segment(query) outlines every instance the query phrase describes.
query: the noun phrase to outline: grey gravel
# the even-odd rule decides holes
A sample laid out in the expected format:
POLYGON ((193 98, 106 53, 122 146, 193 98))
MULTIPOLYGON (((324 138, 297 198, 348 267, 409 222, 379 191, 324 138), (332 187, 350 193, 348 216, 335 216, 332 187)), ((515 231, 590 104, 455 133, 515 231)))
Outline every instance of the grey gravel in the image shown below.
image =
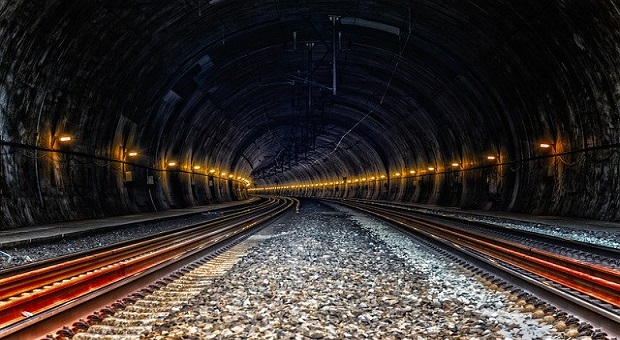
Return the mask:
MULTIPOLYGON (((196 298, 169 309, 169 313, 158 316, 156 325, 143 339, 299 338, 322 339, 345 338, 462 339, 562 339, 551 326, 541 323, 513 306, 505 294, 489 290, 459 267, 438 257, 374 219, 341 207, 312 204, 304 204, 302 212, 289 224, 276 226, 274 233, 261 248, 249 254, 226 275, 216 279, 196 298)), ((34 247, 1 249, 0 268, 7 267, 93 248, 213 219, 219 213, 208 213, 175 220, 144 223, 123 229, 34 247)), ((498 219, 496 223, 510 223, 498 219)))
POLYGON ((324 205, 305 204, 301 213, 288 224, 274 227, 274 234, 257 249, 247 255, 223 276, 214 279, 210 286, 166 317, 155 324, 145 339, 304 339, 374 338, 379 339, 562 339, 550 326, 540 323, 526 313, 521 313, 512 307, 506 294, 486 289, 459 267, 435 255, 374 219, 343 209, 337 212, 324 205))
POLYGON ((441 216, 454 217, 468 221, 488 223, 512 229, 526 231, 546 235, 597 245, 613 248, 620 249, 620 228, 604 230, 583 228, 579 229, 575 229, 564 226, 533 222, 522 221, 518 221, 514 219, 481 215, 473 213, 459 212, 455 212, 439 209, 412 207, 408 207, 409 210, 441 216))
POLYGON ((167 220, 133 224, 130 226, 111 231, 97 232, 89 235, 59 240, 49 243, 23 247, 23 246, 0 249, 0 269, 4 269, 46 259, 74 253, 133 239, 148 236, 186 226, 191 224, 203 222, 214 219, 222 214, 218 212, 209 212, 167 220))

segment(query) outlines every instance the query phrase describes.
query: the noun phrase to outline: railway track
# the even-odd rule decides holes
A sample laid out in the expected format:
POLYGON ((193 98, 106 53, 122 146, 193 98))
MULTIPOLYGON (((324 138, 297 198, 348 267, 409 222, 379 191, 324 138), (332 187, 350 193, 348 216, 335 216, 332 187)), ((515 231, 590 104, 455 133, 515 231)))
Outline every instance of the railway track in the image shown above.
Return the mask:
MULTIPOLYGON (((423 235, 428 239, 442 244, 444 248, 449 247, 451 251, 459 253, 462 258, 473 259, 478 263, 483 260, 486 264, 485 269, 502 270, 502 276, 514 280, 538 293, 545 290, 545 299, 551 298, 551 302, 569 310, 575 314, 583 316, 594 325, 619 332, 620 328, 620 269, 604 265, 599 262, 615 264, 619 255, 618 250, 590 247, 595 257, 604 259, 595 263, 518 242, 512 236, 516 232, 511 230, 500 237, 497 231, 497 226, 486 226, 471 222, 466 223, 473 226, 468 228, 463 221, 445 220, 413 213, 406 208, 344 200, 334 200, 334 202, 366 212, 396 224, 408 231, 423 235), (485 232, 485 227, 492 229, 485 232)), ((542 244, 562 242, 558 239, 550 240, 542 235, 528 235, 535 240, 534 244, 542 244)), ((587 246, 581 244, 564 241, 563 248, 578 247, 576 251, 581 254, 587 246)), ((521 232, 518 237, 523 238, 526 233, 521 232)))
POLYGON ((489 223, 481 222, 471 222, 460 217, 452 216, 438 215, 431 212, 420 211, 414 207, 392 203, 370 201, 364 200, 350 200, 362 203, 370 204, 374 206, 385 207, 399 211, 412 213, 417 216, 424 216, 428 219, 436 221, 448 221, 464 227, 465 228, 478 230, 485 233, 493 233, 501 238, 510 238, 523 244, 527 244, 537 248, 544 248, 550 251, 584 261, 594 263, 601 264, 616 269, 620 269, 620 250, 602 246, 539 233, 536 234, 536 239, 532 238, 533 234, 532 232, 511 228, 489 223))
MULTIPOLYGON (((121 307, 113 314, 84 326, 73 336, 73 330, 64 330, 60 333, 68 333, 73 340, 88 340, 105 338, 140 339, 148 338, 148 336, 163 318, 167 317, 172 313, 178 313, 192 299, 200 295, 212 284, 213 280, 225 274, 252 249, 256 247, 266 239, 271 232, 272 228, 266 227, 234 246, 208 256, 170 275, 148 289, 143 291, 143 296, 139 296, 135 302, 121 307)), ((175 336, 185 336, 184 332, 175 336)), ((174 337, 174 333, 169 336, 174 337)))
POLYGON ((149 237, 120 243, 0 272, 0 338, 21 339, 31 339, 40 338, 51 332, 115 301, 202 257, 218 248, 231 244, 235 239, 243 236, 250 229, 270 220, 291 209, 298 201, 288 198, 271 198, 262 204, 225 215, 207 222, 189 226, 149 237))

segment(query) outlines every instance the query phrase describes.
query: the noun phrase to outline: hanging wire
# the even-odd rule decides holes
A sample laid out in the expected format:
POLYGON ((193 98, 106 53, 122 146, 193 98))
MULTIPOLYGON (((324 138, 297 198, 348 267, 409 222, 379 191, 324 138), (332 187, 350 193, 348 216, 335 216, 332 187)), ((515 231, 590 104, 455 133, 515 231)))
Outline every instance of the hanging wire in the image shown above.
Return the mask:
POLYGON ((588 153, 584 153, 577 161, 571 163, 566 161, 560 156, 554 156, 556 157, 565 165, 571 167, 576 165, 583 161, 586 157, 586 154, 588 153))
POLYGON ((511 166, 508 166, 508 169, 514 172, 518 172, 519 171, 523 168, 523 164, 519 164, 519 166, 513 169, 511 166))
MULTIPOLYGON (((64 164, 72 161, 76 163, 81 165, 94 164, 99 167, 107 167, 110 165, 110 161, 105 161, 101 164, 97 162, 97 159, 93 159, 89 161, 79 161, 77 157, 72 157, 68 159, 61 159, 52 157, 48 154, 44 154, 40 156, 35 157, 34 155, 16 149, 16 153, 21 155, 30 159, 40 159, 47 158, 56 163, 60 163, 64 164)), ((118 167, 110 166, 112 169, 119 170, 123 167, 120 166, 118 167)), ((5 153, 2 153, 2 155, 10 155, 14 153, 14 152, 9 152, 5 153)))
POLYGON ((107 167, 109 165, 109 161, 104 161, 103 164, 99 164, 95 158, 92 163, 99 167, 107 167))
POLYGON ((357 122, 346 132, 342 136, 334 148, 332 152, 327 155, 328 156, 335 152, 340 146, 345 137, 349 134, 360 124, 369 116, 377 110, 383 103, 386 97, 387 93, 391 86, 392 81, 402 59, 403 54, 407 46, 409 41, 412 34, 412 30, 410 30, 408 34, 404 44, 398 55, 397 60, 392 71, 381 98, 378 104, 376 105, 357 122))
POLYGON ((69 161, 73 161, 77 164, 83 165, 95 163, 94 162, 93 160, 84 161, 80 161, 76 158, 74 157, 71 158, 67 160, 69 161))
POLYGON ((389 78, 388 82, 384 90, 381 98, 378 104, 377 104, 359 120, 347 131, 343 134, 339 140, 334 148, 328 153, 323 156, 316 158, 312 163, 317 164, 320 160, 325 159, 337 151, 340 147, 345 138, 359 125, 369 116, 375 112, 383 103, 386 97, 388 91, 391 86, 394 76, 400 64, 404 52, 412 35, 412 31, 409 31, 408 35, 402 48, 399 52, 397 59, 389 78))
POLYGON ((17 150, 15 151, 20 154, 22 154, 21 155, 31 159, 39 159, 44 158, 49 156, 45 154, 44 155, 38 156, 31 155, 21 151, 17 150))
POLYGON ((60 156, 59 159, 53 159, 54 162, 61 163, 67 163, 71 160, 69 159, 67 159, 63 160, 60 156))
MULTIPOLYGON (((607 161, 619 151, 617 150, 613 150, 610 154, 600 159, 596 159, 593 155, 588 155, 589 160, 593 161, 594 162, 605 162, 607 161)), ((588 153, 584 154, 587 155, 587 154, 588 153)))

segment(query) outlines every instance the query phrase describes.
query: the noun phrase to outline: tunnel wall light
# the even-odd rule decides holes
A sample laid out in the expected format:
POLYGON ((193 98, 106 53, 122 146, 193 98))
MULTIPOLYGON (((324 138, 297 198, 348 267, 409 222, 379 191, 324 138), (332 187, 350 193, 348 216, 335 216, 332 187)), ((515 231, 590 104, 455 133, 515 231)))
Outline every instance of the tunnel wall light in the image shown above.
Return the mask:
POLYGON ((58 142, 63 143, 67 143, 71 141, 72 141, 73 138, 71 136, 65 135, 58 136, 54 135, 52 138, 50 146, 51 149, 54 149, 55 146, 58 142))
MULTIPOLYGON (((509 157, 500 155, 501 153, 494 154, 478 155, 491 162, 470 162, 464 163, 460 162, 446 163, 452 165, 452 167, 458 167, 458 172, 469 171, 477 171, 490 168, 497 169, 500 175, 506 165, 509 171, 518 171, 511 168, 510 165, 517 164, 526 164, 543 158, 554 159, 558 157, 580 153, 585 153, 609 149, 620 149, 620 143, 616 143, 608 145, 599 145, 576 150, 564 151, 560 153, 556 153, 556 144, 547 142, 545 143, 536 143, 531 146, 543 149, 553 149, 553 153, 547 153, 529 158, 514 160, 511 161, 509 157), (504 157, 509 160, 502 159, 504 157)), ((408 170, 409 178, 428 175, 430 170, 432 175, 457 172, 457 169, 428 167, 429 168, 417 170, 408 170)), ((368 179, 364 177, 345 179, 348 177, 343 177, 348 185, 355 183, 356 185, 347 186, 347 190, 360 188, 359 183, 368 179)), ((308 184, 299 186, 297 188, 311 188, 321 186, 321 184, 308 184)), ((551 176, 555 168, 549 167, 551 176)), ((254 190, 265 190, 267 189, 258 187, 254 190)), ((380 178, 385 178, 385 175, 381 175, 380 178)), ((374 176, 367 178, 374 179, 374 176)), ((368 171, 365 173, 372 173, 368 171)))
POLYGON ((487 160, 491 162, 495 162, 500 165, 501 165, 502 160, 501 155, 497 154, 499 155, 488 155, 486 158, 487 160))
POLYGON ((539 146, 540 148, 545 149, 551 149, 555 155, 556 151, 556 145, 553 143, 540 143, 539 146))
MULTIPOLYGON (((125 168, 128 166, 139 168, 147 170, 147 185, 154 185, 155 183, 153 175, 148 174, 149 171, 159 171, 166 172, 168 167, 170 168, 180 166, 176 161, 170 161, 159 159, 160 167, 155 167, 126 161, 128 157, 136 157, 140 155, 138 151, 129 149, 128 151, 125 145, 119 145, 114 152, 114 157, 107 157, 96 154, 89 154, 82 152, 71 150, 67 148, 57 148, 58 143, 66 143, 75 141, 74 137, 66 134, 59 134, 51 133, 51 138, 49 147, 43 147, 36 145, 32 145, 0 140, 0 145, 23 149, 28 149, 41 150, 53 152, 53 155, 59 155, 66 154, 89 159, 102 160, 113 163, 119 163, 120 167, 116 169, 121 171, 124 182, 129 182, 133 181, 133 175, 132 171, 125 168)), ((244 178, 242 181, 249 186, 252 182, 244 178)), ((200 168, 186 165, 183 169, 200 168)), ((224 172, 220 174, 224 178, 228 173, 224 172)), ((227 177, 234 180, 234 175, 231 174, 227 177)), ((177 168, 170 171, 184 171, 177 168)), ((53 161, 57 161, 56 156, 52 156, 53 161)), ((237 177, 239 180, 241 177, 237 177)))
MULTIPOLYGON (((263 190, 299 189, 313 189, 311 188, 324 189, 328 186, 332 186, 348 184, 355 184, 359 186, 360 182, 365 184, 369 181, 374 181, 389 180, 390 176, 385 174, 383 175, 378 175, 365 177, 351 178, 350 176, 346 177, 342 177, 342 181, 338 180, 329 182, 311 183, 293 184, 285 186, 263 187, 257 187, 252 189, 252 191, 263 190)), ((392 178, 404 178, 415 177, 417 174, 424 175, 430 172, 436 173, 440 173, 440 169, 434 166, 430 166, 422 170, 405 170, 402 172, 397 172, 393 173, 392 178)), ((459 169, 463 169, 461 162, 450 163, 453 167, 457 167, 459 169)), ((446 171, 450 172, 454 171, 446 167, 446 171)), ((357 186, 351 186, 352 190, 357 186)), ((246 179, 241 178, 242 182, 246 179)))
POLYGON ((119 146, 122 156, 122 160, 121 164, 122 174, 123 180, 125 184, 132 182, 133 182, 133 172, 127 169, 126 165, 126 161, 127 157, 135 157, 139 154, 135 151, 124 152, 125 148, 123 146, 119 146))

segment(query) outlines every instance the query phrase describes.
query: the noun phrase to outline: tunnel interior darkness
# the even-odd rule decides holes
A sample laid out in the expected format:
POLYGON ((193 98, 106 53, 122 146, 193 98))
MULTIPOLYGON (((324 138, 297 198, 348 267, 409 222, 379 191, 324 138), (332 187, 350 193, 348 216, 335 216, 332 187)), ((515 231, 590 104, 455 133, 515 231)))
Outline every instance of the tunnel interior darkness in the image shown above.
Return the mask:
POLYGON ((18 0, 0 3, 0 107, 2 228, 189 206, 246 198, 251 193, 262 193, 397 200, 461 207, 614 220, 620 219, 619 189, 620 13, 618 1, 534 0, 284 1, 193 0, 175 1, 151 0, 52 0, 42 3, 18 0))

